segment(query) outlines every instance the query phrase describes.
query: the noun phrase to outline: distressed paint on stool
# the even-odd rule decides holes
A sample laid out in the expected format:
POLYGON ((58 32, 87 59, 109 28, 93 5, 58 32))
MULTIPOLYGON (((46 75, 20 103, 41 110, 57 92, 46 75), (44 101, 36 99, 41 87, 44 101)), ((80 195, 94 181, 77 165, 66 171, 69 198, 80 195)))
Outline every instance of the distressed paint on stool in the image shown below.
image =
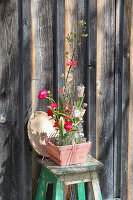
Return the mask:
POLYGON ((63 193, 65 185, 69 184, 71 185, 77 183, 77 191, 76 196, 78 200, 85 200, 84 182, 91 182, 92 184, 92 196, 93 196, 95 200, 102 200, 102 198, 99 184, 99 180, 97 174, 97 170, 103 167, 103 164, 98 161, 92 157, 90 155, 87 162, 82 164, 82 168, 80 164, 67 166, 60 166, 50 160, 45 160, 42 165, 41 175, 40 176, 37 193, 36 200, 41 200, 43 195, 43 200, 45 199, 46 194, 46 190, 43 184, 47 179, 48 182, 52 182, 54 186, 53 191, 53 200, 63 200, 63 193))

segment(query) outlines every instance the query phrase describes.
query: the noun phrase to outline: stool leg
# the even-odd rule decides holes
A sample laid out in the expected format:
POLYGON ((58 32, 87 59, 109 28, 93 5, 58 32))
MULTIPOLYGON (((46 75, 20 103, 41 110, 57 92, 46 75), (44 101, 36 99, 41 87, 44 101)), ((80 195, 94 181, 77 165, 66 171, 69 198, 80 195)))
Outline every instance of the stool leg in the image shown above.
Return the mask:
POLYGON ((65 190, 63 190, 65 186, 64 185, 60 180, 58 180, 54 182, 53 185, 53 196, 52 200, 63 200, 63 191, 65 190))
POLYGON ((85 200, 85 190, 84 183, 78 183, 76 186, 76 200, 85 200))
POLYGON ((45 200, 47 189, 48 183, 47 179, 43 176, 43 171, 41 170, 40 176, 38 184, 36 197, 35 200, 45 200))
POLYGON ((98 176, 96 170, 95 172, 91 172, 91 180, 93 181, 89 182, 89 185, 90 189, 93 199, 96 200, 102 200, 102 197, 100 188, 98 176))

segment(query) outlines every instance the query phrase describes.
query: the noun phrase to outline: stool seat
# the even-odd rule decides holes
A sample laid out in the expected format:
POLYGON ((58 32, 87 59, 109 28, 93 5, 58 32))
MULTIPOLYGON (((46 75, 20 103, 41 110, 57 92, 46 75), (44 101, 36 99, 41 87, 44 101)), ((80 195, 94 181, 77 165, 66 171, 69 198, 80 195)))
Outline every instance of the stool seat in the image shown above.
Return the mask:
POLYGON ((37 192, 36 196, 36 200, 45 200, 45 199, 48 183, 51 182, 53 183, 53 200, 63 200, 63 192, 65 185, 77 184, 77 199, 81 200, 85 200, 85 196, 84 183, 89 181, 89 185, 90 189, 93 199, 98 200, 102 200, 102 199, 97 172, 99 169, 103 168, 103 164, 95 159, 93 157, 89 156, 87 162, 85 163, 67 166, 60 166, 48 159, 43 161, 42 163, 40 159, 39 161, 42 166, 39 180, 37 192))

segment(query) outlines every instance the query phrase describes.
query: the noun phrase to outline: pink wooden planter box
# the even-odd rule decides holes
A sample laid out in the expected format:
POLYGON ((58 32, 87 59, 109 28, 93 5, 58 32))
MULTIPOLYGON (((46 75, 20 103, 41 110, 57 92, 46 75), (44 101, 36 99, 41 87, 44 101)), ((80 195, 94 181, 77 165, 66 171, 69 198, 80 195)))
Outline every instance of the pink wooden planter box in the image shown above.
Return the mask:
POLYGON ((47 147, 47 151, 51 160, 52 160, 61 166, 65 166, 70 165, 82 163, 86 162, 90 151, 91 146, 91 142, 88 142, 79 144, 63 146, 56 146, 50 142, 48 142, 47 147))

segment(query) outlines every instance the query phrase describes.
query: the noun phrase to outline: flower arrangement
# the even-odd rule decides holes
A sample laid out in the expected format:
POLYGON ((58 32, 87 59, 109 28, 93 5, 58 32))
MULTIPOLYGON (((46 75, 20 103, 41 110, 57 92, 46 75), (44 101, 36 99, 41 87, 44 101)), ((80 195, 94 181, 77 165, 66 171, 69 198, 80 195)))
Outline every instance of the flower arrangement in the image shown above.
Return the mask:
POLYGON ((58 91, 59 95, 58 102, 55 102, 50 91, 45 90, 45 89, 39 92, 38 98, 43 100, 44 99, 48 99, 51 103, 48 107, 47 111, 47 115, 52 117, 55 121, 54 126, 56 129, 58 133, 58 137, 54 137, 54 144, 58 145, 59 146, 63 146, 73 144, 78 144, 86 142, 86 140, 84 137, 83 131, 82 129, 83 117, 85 113, 87 105, 87 103, 84 103, 84 99, 85 95, 84 92, 85 88, 84 85, 76 85, 75 82, 75 73, 77 65, 77 61, 73 60, 77 55, 77 50, 78 48, 81 44, 81 38, 83 37, 87 37, 87 34, 85 33, 86 29, 86 22, 82 20, 78 22, 78 26, 81 30, 80 34, 75 31, 73 31, 69 34, 68 34, 66 38, 68 42, 71 49, 73 49, 72 53, 68 52, 65 52, 65 55, 68 61, 66 64, 67 70, 67 75, 62 74, 62 78, 65 79, 65 84, 63 88, 58 91), (73 45, 76 43, 76 46, 73 45))

